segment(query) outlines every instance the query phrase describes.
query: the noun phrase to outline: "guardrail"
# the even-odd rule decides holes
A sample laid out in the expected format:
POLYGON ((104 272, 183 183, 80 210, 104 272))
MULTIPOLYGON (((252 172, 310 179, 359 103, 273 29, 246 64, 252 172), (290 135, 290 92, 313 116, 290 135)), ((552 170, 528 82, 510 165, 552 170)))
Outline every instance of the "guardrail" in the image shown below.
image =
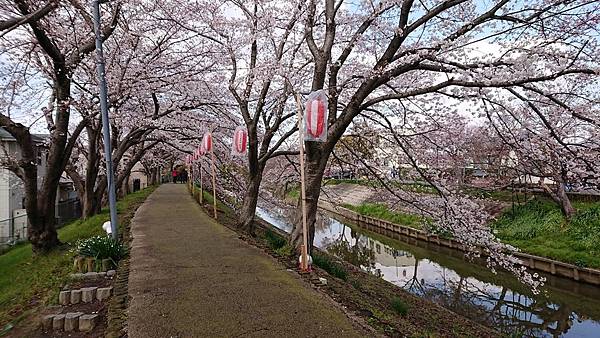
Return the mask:
MULTIPOLYGON (((319 201, 319 208, 330 213, 340 216, 354 223, 358 226, 367 230, 380 229, 390 231, 394 233, 443 246, 462 251, 466 251, 464 245, 455 240, 451 239, 442 238, 436 235, 429 234, 423 231, 398 224, 383 220, 362 215, 343 207, 334 205, 324 201, 319 201)), ((600 270, 581 267, 571 264, 554 260, 547 258, 519 252, 516 252, 512 255, 519 259, 522 265, 531 269, 536 270, 571 279, 596 285, 600 285, 600 270)), ((477 250, 481 255, 486 256, 484 248, 480 246, 477 250)))

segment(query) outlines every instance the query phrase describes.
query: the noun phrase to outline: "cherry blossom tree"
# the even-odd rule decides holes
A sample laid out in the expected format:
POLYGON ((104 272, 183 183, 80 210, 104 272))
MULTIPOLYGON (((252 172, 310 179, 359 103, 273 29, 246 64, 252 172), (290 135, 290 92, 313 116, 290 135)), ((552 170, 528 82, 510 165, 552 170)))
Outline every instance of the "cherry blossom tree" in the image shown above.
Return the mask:
MULTIPOLYGON (((43 112, 50 136, 48 147, 48 169, 39 187, 38 176, 35 158, 36 150, 30 128, 6 115, 0 113, 0 126, 6 129, 16 140, 21 150, 21 158, 15 158, 9 166, 10 170, 24 182, 25 197, 25 206, 28 216, 28 238, 35 252, 46 252, 59 243, 55 228, 55 202, 59 181, 77 139, 88 121, 82 119, 73 130, 69 130, 71 111, 71 99, 73 78, 79 65, 95 48, 92 19, 78 0, 62 4, 55 10, 40 18, 37 13, 46 5, 24 0, 16 0, 11 6, 14 11, 27 19, 28 24, 13 30, 4 36, 3 45, 10 62, 25 64, 24 69, 31 67, 39 71, 33 76, 24 72, 29 81, 47 81, 51 93, 48 106, 43 112)), ((107 21, 103 23, 103 39, 108 39, 115 29, 121 6, 116 2, 107 21)), ((27 81, 14 84, 23 87, 27 86, 27 81)))
MULTIPOLYGON (((591 89, 587 95, 575 98, 556 93, 529 98, 525 97, 522 92, 514 90, 510 91, 516 101, 512 104, 498 105, 498 102, 487 100, 489 123, 504 143, 510 147, 515 161, 511 168, 521 177, 528 178, 535 177, 539 185, 557 204, 566 218, 570 219, 576 211, 567 194, 569 187, 597 188, 600 181, 600 168, 596 162, 600 156, 600 112, 599 108, 600 96, 591 89), (557 105, 549 99, 560 100, 561 105, 557 105), (578 111, 575 116, 573 110, 578 111)), ((569 83, 564 83, 561 90, 570 87, 569 83)))
MULTIPOLYGON (((384 1, 376 3, 369 1, 347 4, 343 1, 325 0, 321 2, 310 1, 305 17, 306 41, 313 58, 314 67, 310 91, 326 88, 329 96, 329 128, 327 141, 323 143, 306 142, 306 175, 309 240, 311 246, 323 172, 336 143, 359 114, 367 112, 389 119, 394 129, 394 117, 391 113, 399 107, 414 111, 413 104, 422 109, 444 111, 448 114, 456 114, 458 109, 446 101, 450 97, 458 98, 465 104, 474 104, 465 111, 477 111, 481 106, 479 100, 484 95, 503 101, 510 90, 527 87, 538 88, 542 85, 555 86, 563 79, 577 78, 581 81, 590 81, 597 76, 598 52, 594 37, 598 21, 598 4, 585 1, 517 1, 503 0, 484 3, 458 0, 436 1, 384 1)), ((480 216, 458 217, 471 214, 464 210, 462 200, 446 198, 439 224, 466 242, 484 243, 493 251, 497 251, 493 239, 483 231, 473 236, 465 236, 473 230, 469 223, 480 224, 480 216)), ((297 247, 301 244, 301 228, 297 225, 292 236, 297 247)), ((505 258, 496 256, 501 263, 505 258)))
MULTIPOLYGON (((183 25, 188 31, 201 35, 201 40, 211 45, 215 53, 219 53, 218 65, 228 77, 228 90, 231 101, 236 108, 236 118, 231 122, 243 124, 248 132, 247 167, 245 180, 246 187, 240 214, 240 227, 250 233, 254 233, 254 220, 260 186, 267 161, 277 156, 296 153, 295 151, 278 150, 296 131, 296 114, 291 96, 292 84, 300 81, 302 76, 307 76, 306 67, 308 63, 301 51, 304 32, 298 28, 303 1, 278 2, 274 1, 216 1, 209 5, 202 4, 202 8, 188 9, 187 13, 195 13, 183 25)), ((231 115, 232 109, 226 109, 220 119, 224 120, 227 115, 231 115)), ((172 20, 180 20, 179 16, 175 17, 171 14, 172 20)))

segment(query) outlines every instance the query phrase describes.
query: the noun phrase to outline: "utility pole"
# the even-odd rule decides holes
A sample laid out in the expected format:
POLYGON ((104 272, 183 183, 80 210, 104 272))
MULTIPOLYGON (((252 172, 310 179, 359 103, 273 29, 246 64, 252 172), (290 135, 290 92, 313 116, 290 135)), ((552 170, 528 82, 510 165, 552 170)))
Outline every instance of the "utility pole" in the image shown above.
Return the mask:
POLYGON ((92 0, 92 5, 94 24, 94 28, 96 40, 96 52, 97 74, 99 83, 100 97, 100 103, 102 119, 104 144, 106 169, 107 173, 108 191, 112 236, 116 241, 118 238, 118 222, 116 204, 116 195, 114 171, 112 157, 112 149, 110 131, 110 125, 108 113, 108 108, 107 87, 105 75, 105 65, 103 53, 100 11, 100 4, 110 0, 92 0))

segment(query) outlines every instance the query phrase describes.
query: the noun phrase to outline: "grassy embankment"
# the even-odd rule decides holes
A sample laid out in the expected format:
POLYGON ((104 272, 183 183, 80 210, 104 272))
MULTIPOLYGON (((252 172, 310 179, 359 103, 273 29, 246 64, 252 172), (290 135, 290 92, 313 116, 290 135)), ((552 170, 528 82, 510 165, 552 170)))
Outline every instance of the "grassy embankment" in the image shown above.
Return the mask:
POLYGON ((568 223, 557 206, 549 200, 544 198, 537 198, 522 205, 516 206, 513 213, 512 209, 508 209, 493 226, 501 240, 531 254, 542 256, 577 265, 583 267, 600 268, 600 202, 573 202, 577 212, 568 223))
MULTIPOLYGON (((0 335, 12 325, 22 319, 33 309, 43 304, 53 301, 56 297, 58 287, 65 282, 72 269, 73 254, 71 250, 77 240, 87 238, 104 233, 100 226, 111 217, 106 209, 99 214, 85 220, 78 220, 71 223, 58 230, 59 239, 65 245, 44 256, 33 256, 30 244, 22 244, 0 256, 0 335)), ((154 186, 126 196, 117 203, 120 219, 134 211, 147 197, 154 190, 154 186)))
POLYGON ((375 203, 364 203, 358 206, 347 204, 343 204, 342 206, 364 216, 366 216, 384 220, 394 223, 418 229, 422 229, 423 218, 419 216, 411 214, 390 210, 386 205, 375 203))

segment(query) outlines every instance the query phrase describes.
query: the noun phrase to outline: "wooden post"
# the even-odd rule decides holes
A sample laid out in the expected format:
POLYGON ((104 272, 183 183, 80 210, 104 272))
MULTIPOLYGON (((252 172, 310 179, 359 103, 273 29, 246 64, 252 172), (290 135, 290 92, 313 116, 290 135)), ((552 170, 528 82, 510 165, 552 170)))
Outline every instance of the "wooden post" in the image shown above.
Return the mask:
POLYGON ((199 161, 199 165, 200 179, 200 193, 199 202, 202 206, 203 200, 203 191, 202 174, 202 156, 199 161))
POLYGON ((305 183, 304 156, 304 140, 302 118, 303 120, 303 111, 300 99, 298 94, 295 95, 298 113, 299 146, 299 152, 301 183, 301 201, 302 215, 303 237, 303 244, 301 249, 302 259, 301 269, 304 271, 308 271, 308 247, 307 218, 305 200, 306 200, 305 183))
POLYGON ((214 218, 217 219, 217 206, 216 187, 216 178, 215 180, 216 172, 214 160, 215 159, 214 152, 214 146, 215 145, 211 146, 211 157, 212 175, 213 195, 213 202, 214 218))
POLYGON ((193 160, 190 164, 189 174, 188 177, 188 181, 191 186, 191 190, 192 198, 194 195, 194 190, 195 190, 193 178, 194 177, 193 172, 194 172, 193 169, 194 167, 193 160))

